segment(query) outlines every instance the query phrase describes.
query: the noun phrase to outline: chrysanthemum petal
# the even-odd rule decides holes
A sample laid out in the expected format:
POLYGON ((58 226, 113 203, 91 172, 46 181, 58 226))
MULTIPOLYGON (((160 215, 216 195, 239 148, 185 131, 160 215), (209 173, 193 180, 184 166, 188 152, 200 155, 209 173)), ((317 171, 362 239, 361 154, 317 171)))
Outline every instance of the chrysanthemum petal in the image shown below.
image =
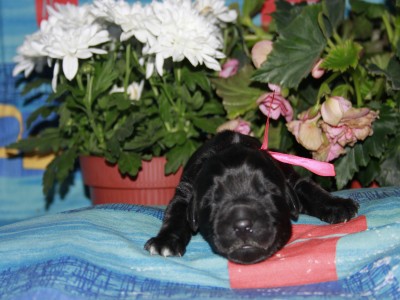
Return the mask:
POLYGON ((67 55, 63 58, 62 65, 63 72, 66 77, 68 80, 72 80, 75 76, 78 70, 79 63, 78 62, 78 58, 75 58, 77 57, 67 55))

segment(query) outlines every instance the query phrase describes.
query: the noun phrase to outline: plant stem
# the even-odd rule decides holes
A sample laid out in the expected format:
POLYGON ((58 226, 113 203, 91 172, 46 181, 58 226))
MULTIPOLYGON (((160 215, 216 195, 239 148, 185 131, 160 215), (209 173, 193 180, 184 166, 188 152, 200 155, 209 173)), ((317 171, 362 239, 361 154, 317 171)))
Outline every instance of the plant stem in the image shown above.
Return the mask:
POLYGON ((175 76, 177 80, 178 85, 180 86, 181 84, 181 69, 180 65, 176 64, 178 65, 174 68, 175 74, 175 76))
POLYGON ((92 110, 92 93, 94 77, 89 74, 87 74, 87 82, 85 98, 86 113, 88 117, 89 123, 98 141, 100 150, 101 149, 105 149, 104 141, 104 137, 101 130, 96 125, 92 110))
POLYGON ((83 91, 84 89, 84 88, 81 75, 78 71, 78 73, 76 77, 77 83, 80 90, 83 91))
POLYGON ((335 44, 333 43, 331 39, 327 39, 327 43, 329 48, 331 49, 335 48, 335 44))
POLYGON ((129 83, 130 74, 131 70, 130 68, 131 52, 131 45, 129 42, 126 48, 126 51, 125 56, 126 54, 125 69, 124 87, 124 91, 126 95, 127 94, 127 90, 129 83))
POLYGON ((387 12, 386 12, 382 15, 382 19, 385 26, 389 41, 394 47, 395 45, 394 46, 393 34, 393 30, 389 20, 389 16, 387 12))
POLYGON ((92 101, 92 93, 93 83, 94 77, 89 74, 87 74, 87 80, 86 93, 85 97, 87 100, 87 107, 91 109, 92 101))
POLYGON ((357 74, 356 75, 356 71, 352 71, 351 73, 354 85, 356 95, 356 99, 357 107, 361 107, 363 104, 363 100, 361 96, 360 85, 359 78, 357 74))
POLYGON ((319 89, 317 97, 317 101, 316 106, 319 106, 320 104, 321 98, 327 94, 325 93, 329 92, 330 95, 330 89, 329 84, 339 76, 339 73, 333 73, 331 76, 320 85, 320 89, 319 89))
POLYGON ((148 80, 150 84, 150 85, 155 97, 158 97, 160 93, 159 92, 157 88, 154 80, 152 76, 148 79, 148 80))
POLYGON ((336 30, 334 30, 333 35, 333 36, 335 40, 338 44, 342 44, 343 42, 343 41, 339 35, 336 30))

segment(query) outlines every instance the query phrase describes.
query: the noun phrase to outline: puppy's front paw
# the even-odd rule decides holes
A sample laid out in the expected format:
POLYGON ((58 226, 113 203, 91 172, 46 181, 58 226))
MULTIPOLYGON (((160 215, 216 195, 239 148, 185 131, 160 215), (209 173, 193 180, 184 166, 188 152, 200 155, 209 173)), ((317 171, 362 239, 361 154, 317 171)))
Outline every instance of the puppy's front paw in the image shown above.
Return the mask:
POLYGON ((183 256, 186 250, 186 246, 184 242, 175 236, 171 236, 160 236, 154 237, 148 240, 144 247, 145 250, 149 251, 151 255, 160 255, 165 257, 172 256, 183 256))
POLYGON ((351 199, 347 198, 333 197, 326 205, 324 208, 324 213, 321 215, 320 220, 333 224, 335 223, 346 222, 358 215, 359 204, 355 201, 351 199))

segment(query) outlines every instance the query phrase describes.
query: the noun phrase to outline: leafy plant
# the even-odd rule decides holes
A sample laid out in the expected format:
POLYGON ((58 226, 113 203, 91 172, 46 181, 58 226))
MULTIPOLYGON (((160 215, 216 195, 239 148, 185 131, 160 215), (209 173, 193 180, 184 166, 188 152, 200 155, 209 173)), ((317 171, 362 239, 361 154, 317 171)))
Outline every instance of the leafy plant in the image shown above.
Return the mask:
POLYGON ((149 160, 155 156, 166 156, 167 162, 165 170, 166 174, 175 173, 180 166, 185 164, 196 148, 208 138, 225 119, 225 112, 209 80, 220 68, 217 59, 223 58, 223 30, 228 30, 230 22, 236 20, 236 12, 225 7, 222 12, 214 10, 214 5, 205 10, 200 3, 187 2, 183 7, 170 1, 155 2, 145 7, 138 3, 131 5, 125 2, 95 0, 92 5, 76 7, 69 5, 50 8, 48 21, 42 23, 41 30, 28 37, 18 51, 15 74, 24 71, 30 82, 26 86, 27 91, 44 83, 52 84, 53 89, 44 105, 38 108, 28 119, 28 127, 39 118, 57 117, 56 127, 44 127, 36 135, 9 145, 24 152, 55 153, 57 157, 48 165, 43 178, 43 190, 48 196, 57 181, 62 186, 74 168, 74 164, 80 155, 92 155, 104 157, 108 162, 118 165, 121 174, 135 177, 140 169, 142 160, 149 160), (188 31, 183 33, 174 26, 179 26, 187 22, 188 31), (167 27, 165 18, 159 18, 159 13, 170 14, 167 27), (166 47, 166 35, 170 38, 171 45, 166 47), (220 14, 226 14, 223 21, 219 20, 220 14), (197 43, 203 44, 204 48, 198 49, 197 43), (176 10, 185 13, 175 15, 176 10), (50 61, 50 68, 45 64, 50 61), (183 44, 175 47, 175 43, 183 44))
POLYGON ((256 107, 269 104, 262 99, 262 94, 277 93, 271 85, 279 86, 278 94, 290 102, 294 115, 298 115, 298 119, 288 123, 281 118, 272 122, 269 134, 275 148, 307 157, 308 149, 315 158, 322 160, 332 160, 335 165, 337 174, 335 181, 329 183, 330 188, 344 188, 351 179, 358 179, 365 187, 374 181, 382 185, 400 185, 399 168, 400 154, 399 149, 400 129, 400 22, 399 7, 392 2, 384 4, 375 4, 357 0, 350 0, 350 9, 346 8, 344 0, 324 0, 311 6, 304 3, 293 5, 285 1, 276 1, 276 10, 273 14, 273 20, 264 36, 256 34, 252 26, 244 26, 243 36, 251 36, 257 39, 245 39, 249 54, 256 41, 269 40, 273 50, 264 54, 262 66, 256 69, 250 60, 243 61, 239 49, 232 55, 241 61, 242 68, 232 77, 215 80, 217 92, 223 99, 223 104, 230 119, 240 119, 249 122, 254 134, 261 138, 266 117, 256 107), (346 129, 353 138, 339 145, 338 137, 330 136, 326 130, 346 129), (333 114, 329 109, 336 109, 338 120, 345 120, 342 113, 353 114, 354 121, 326 121, 328 113, 333 114), (308 136, 299 136, 296 127, 304 124, 309 126, 308 136), (369 125, 363 123, 355 114, 367 116, 367 112, 370 119, 369 125), (355 130, 365 130, 367 137, 360 138, 355 136, 355 130), (334 147, 339 151, 331 156, 334 147), (316 70, 322 73, 317 76, 313 75, 316 70))

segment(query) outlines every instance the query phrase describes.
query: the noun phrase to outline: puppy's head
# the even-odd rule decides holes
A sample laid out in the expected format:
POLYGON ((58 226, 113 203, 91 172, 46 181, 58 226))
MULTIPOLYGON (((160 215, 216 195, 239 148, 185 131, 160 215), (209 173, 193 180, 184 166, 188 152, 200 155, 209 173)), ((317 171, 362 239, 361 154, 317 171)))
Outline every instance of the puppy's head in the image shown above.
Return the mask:
POLYGON ((203 168, 196 181, 195 186, 194 197, 189 208, 189 220, 193 230, 200 231, 216 253, 221 255, 236 263, 247 264, 257 263, 269 257, 284 246, 292 235, 290 218, 297 218, 297 209, 291 204, 297 202, 297 197, 285 181, 284 177, 279 169, 270 158, 266 157, 258 150, 236 149, 236 147, 208 161, 203 168))

